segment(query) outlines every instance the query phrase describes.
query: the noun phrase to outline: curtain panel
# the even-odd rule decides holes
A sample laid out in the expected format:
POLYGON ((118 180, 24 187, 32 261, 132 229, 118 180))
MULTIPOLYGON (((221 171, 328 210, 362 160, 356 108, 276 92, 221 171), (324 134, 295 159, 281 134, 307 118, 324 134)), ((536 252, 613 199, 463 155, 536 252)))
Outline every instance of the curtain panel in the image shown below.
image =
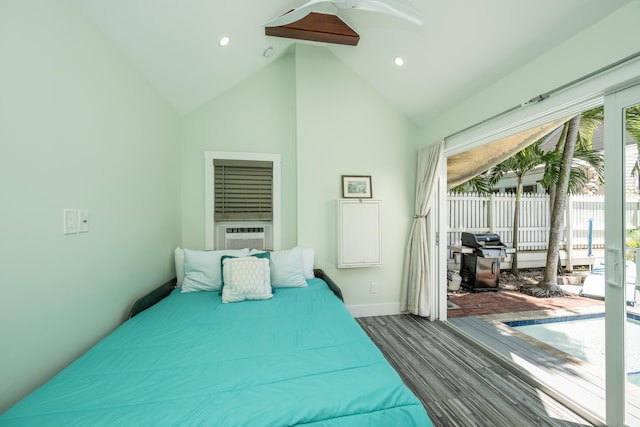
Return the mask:
POLYGON ((429 251, 429 236, 431 232, 429 225, 429 217, 432 213, 432 208, 438 205, 432 200, 435 187, 435 178, 442 156, 444 141, 432 144, 421 149, 418 154, 418 160, 415 207, 415 213, 406 249, 400 305, 401 312, 407 311, 418 316, 426 317, 430 315, 430 288, 429 277, 431 273, 432 264, 429 251))

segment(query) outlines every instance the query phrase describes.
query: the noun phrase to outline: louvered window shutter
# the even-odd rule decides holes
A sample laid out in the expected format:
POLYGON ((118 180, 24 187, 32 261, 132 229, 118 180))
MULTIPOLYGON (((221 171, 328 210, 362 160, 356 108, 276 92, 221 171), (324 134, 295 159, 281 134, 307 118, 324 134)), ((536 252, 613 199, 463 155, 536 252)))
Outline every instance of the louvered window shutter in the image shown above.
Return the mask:
POLYGON ((273 170, 273 162, 267 161, 253 161, 214 159, 215 178, 215 212, 214 217, 215 221, 238 220, 272 220, 273 214, 272 204, 273 170))

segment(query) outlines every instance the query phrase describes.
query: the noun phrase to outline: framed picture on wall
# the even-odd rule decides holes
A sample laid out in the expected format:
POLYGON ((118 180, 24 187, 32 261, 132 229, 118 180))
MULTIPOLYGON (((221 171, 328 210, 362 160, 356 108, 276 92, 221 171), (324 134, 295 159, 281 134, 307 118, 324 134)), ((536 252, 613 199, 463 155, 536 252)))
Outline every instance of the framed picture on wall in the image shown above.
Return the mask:
POLYGON ((342 175, 342 198, 372 198, 372 187, 371 176, 342 175))

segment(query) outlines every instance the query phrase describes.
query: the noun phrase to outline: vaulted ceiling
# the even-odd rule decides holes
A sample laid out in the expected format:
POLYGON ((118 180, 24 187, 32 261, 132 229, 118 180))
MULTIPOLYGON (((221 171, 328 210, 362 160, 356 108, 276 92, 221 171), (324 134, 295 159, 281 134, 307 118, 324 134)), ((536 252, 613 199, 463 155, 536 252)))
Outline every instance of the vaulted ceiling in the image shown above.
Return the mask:
MULTIPOLYGON (((405 114, 420 125, 464 99, 474 94, 616 10, 632 0, 538 0, 534 1, 494 0, 412 0, 424 16, 424 25, 420 27, 391 16, 360 10, 339 10, 329 7, 324 12, 335 13, 360 35, 359 46, 323 45, 405 114), (404 67, 395 66, 393 59, 398 56, 404 59, 404 67)), ((217 0, 76 0, 90 20, 114 43, 173 106, 182 114, 190 112, 258 71, 287 52, 294 43, 314 43, 266 36, 262 23, 302 4, 304 0, 227 1, 217 0), (224 35, 230 38, 229 44, 222 48, 218 42, 224 35), (267 57, 264 53, 270 46, 273 54, 267 57)))

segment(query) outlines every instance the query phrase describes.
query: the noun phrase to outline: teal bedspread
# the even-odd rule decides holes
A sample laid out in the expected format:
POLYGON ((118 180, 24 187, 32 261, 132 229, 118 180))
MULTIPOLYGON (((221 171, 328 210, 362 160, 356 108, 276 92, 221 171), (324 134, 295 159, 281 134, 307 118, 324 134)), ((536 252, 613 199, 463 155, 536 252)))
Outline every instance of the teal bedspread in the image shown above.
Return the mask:
POLYGON ((126 322, 51 380, 0 416, 0 426, 283 426, 307 424, 318 426, 432 426, 422 404, 402 382, 398 375, 350 315, 342 303, 320 279, 312 279, 308 288, 277 289, 272 300, 222 304, 219 292, 181 293, 177 290, 159 303, 126 322))

